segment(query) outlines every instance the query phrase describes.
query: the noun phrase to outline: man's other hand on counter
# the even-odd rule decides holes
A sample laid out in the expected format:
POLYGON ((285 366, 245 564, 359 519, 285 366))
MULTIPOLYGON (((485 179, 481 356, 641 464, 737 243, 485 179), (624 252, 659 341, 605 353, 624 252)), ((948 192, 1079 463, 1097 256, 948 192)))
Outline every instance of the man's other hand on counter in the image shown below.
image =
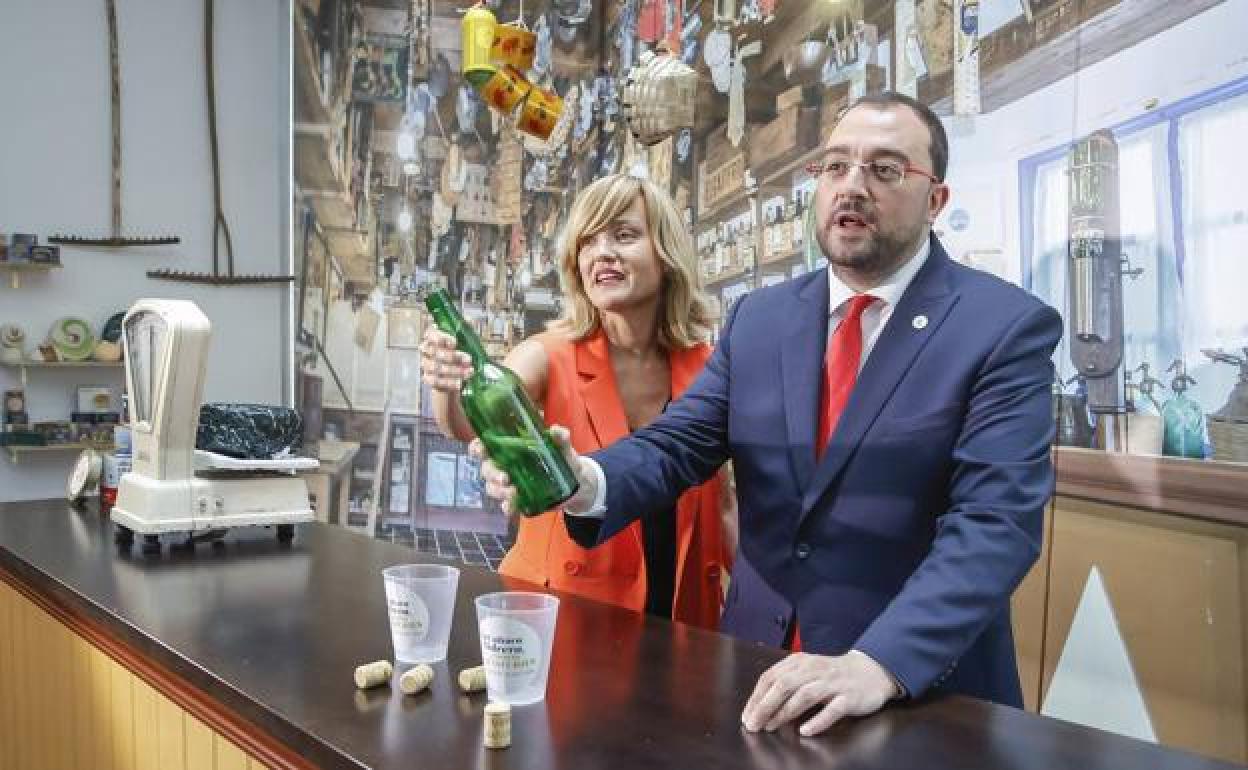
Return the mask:
POLYGON ((846 716, 866 716, 878 711, 885 703, 901 694, 899 687, 890 673, 864 653, 852 650, 845 655, 834 656, 794 653, 770 668, 761 676, 742 713, 742 723, 751 733, 762 729, 772 731, 796 719, 822 703, 822 709, 798 728, 802 736, 811 736, 822 732, 846 716))

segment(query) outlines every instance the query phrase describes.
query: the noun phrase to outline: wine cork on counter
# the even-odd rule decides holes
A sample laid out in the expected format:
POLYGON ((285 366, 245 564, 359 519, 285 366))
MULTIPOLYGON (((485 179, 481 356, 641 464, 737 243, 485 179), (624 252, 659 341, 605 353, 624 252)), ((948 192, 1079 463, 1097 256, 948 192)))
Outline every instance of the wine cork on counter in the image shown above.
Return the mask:
POLYGON ((434 672, 428 664, 417 664, 403 673, 400 677, 399 682, 400 690, 406 695, 414 695, 426 689, 434 678, 434 672))
POLYGON ((458 675, 458 682, 461 689, 464 693, 473 693, 485 690, 487 686, 484 665, 479 665, 474 667, 461 670, 458 675))
POLYGON ((385 660, 380 660, 358 666, 354 672, 354 680, 357 688, 366 689, 379 686, 388 683, 392 676, 393 670, 391 663, 385 660))
POLYGON ((508 748, 511 743, 511 710, 509 704, 497 702, 490 702, 484 708, 484 747, 492 749, 508 748))

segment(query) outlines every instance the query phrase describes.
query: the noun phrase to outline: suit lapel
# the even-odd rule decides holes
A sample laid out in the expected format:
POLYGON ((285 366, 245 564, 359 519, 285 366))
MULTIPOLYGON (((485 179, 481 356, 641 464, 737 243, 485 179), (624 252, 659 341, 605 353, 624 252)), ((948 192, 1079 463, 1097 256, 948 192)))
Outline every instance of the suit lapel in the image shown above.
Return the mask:
POLYGON ((796 305, 781 310, 787 320, 781 343, 781 366, 784 410, 789 454, 799 490, 806 488, 815 470, 815 445, 818 409, 826 344, 828 316, 828 280, 826 270, 821 270, 798 289, 796 305))
POLYGON ((808 515, 848 461, 915 358, 942 322, 958 297, 950 288, 949 259, 937 240, 933 237, 928 258, 898 302, 860 374, 825 453, 816 469, 811 484, 805 489, 801 514, 803 519, 808 515), (921 316, 926 319, 919 329, 914 321, 921 316))
POLYGON ((606 447, 628 434, 627 420, 619 394, 610 360, 607 340, 604 332, 600 329, 592 335, 576 344, 576 360, 582 401, 599 447, 606 447))

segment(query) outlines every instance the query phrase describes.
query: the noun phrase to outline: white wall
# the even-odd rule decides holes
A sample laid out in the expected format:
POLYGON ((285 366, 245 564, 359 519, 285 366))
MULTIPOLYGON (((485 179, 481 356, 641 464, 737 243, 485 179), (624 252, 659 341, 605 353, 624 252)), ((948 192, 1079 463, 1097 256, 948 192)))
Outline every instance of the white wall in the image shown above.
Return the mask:
MULTIPOLYGON (((114 250, 62 247, 64 269, 24 280, 19 291, 0 284, 0 322, 20 322, 34 340, 41 340, 55 318, 76 314, 97 325, 141 296, 192 299, 214 323, 204 399, 287 403, 289 287, 217 288, 147 279, 145 270, 160 268, 210 272, 213 204, 203 57, 203 4, 198 0, 117 0, 123 135, 123 226, 129 235, 178 234, 181 245, 114 250)), ((102 235, 110 231, 110 114, 107 30, 103 0, 5 0, 0 6, 0 111, 0 232, 15 233, 102 235)), ((289 0, 218 0, 215 10, 217 110, 224 208, 231 228, 238 273, 289 273, 289 0)), ((27 455, 18 466, 0 454, 0 502, 61 495, 73 454, 27 455)), ((104 370, 32 371, 26 395, 32 420, 67 418, 76 384, 111 384, 120 391, 122 375, 104 370)), ((0 368, 0 389, 19 386, 15 371, 0 368)))
POLYGON ((1095 130, 1120 123, 1147 112, 1145 103, 1154 98, 1161 107, 1248 74, 1248 48, 1242 33, 1248 29, 1248 0, 1229 0, 1136 45, 996 111, 975 118, 973 128, 946 119, 951 141, 949 181, 953 191, 951 203, 937 224, 951 253, 957 257, 969 249, 1001 249, 1004 278, 1020 281, 1020 268, 1018 162, 1025 157, 1053 148, 1095 130), (960 206, 970 213, 970 225, 959 234, 950 228, 947 215, 960 206))

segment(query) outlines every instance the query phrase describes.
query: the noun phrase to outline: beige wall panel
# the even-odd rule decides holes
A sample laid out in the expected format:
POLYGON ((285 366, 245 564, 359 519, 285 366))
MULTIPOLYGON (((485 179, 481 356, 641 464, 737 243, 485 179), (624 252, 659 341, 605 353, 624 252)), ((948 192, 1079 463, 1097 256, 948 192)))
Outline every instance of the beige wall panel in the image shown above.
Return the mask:
POLYGON ((157 699, 157 693, 145 682, 137 677, 131 677, 131 696, 133 701, 135 746, 135 770, 162 770, 159 761, 159 717, 157 699))
POLYGON ((185 770, 187 765, 183 729, 184 712, 175 704, 163 695, 157 694, 158 726, 158 766, 163 770, 185 770))
POLYGON ((49 763, 48 728, 45 720, 47 691, 44 685, 49 666, 46 646, 43 642, 39 613, 28 613, 24 623, 24 633, 25 655, 23 692, 31 706, 25 710, 26 716, 24 734, 30 738, 30 751, 25 758, 31 768, 47 767, 49 763))
POLYGON ((135 767, 133 702, 131 696, 130 672, 110 659, 110 674, 112 678, 112 705, 114 713, 113 736, 114 767, 121 770, 135 767))
POLYGON ((73 682, 74 662, 73 641, 75 637, 66 627, 43 614, 51 634, 51 647, 55 677, 55 687, 50 703, 51 710, 47 716, 52 728, 53 768, 69 768, 73 766, 74 758, 73 740, 74 736, 73 709, 71 704, 75 701, 77 691, 73 682))
POLYGON ((60 770, 64 768, 135 770, 263 770, 264 766, 65 626, 4 583, 0 581, 0 770, 60 770))
POLYGON ((1044 662, 1044 688, 1049 686, 1092 566, 1100 571, 1156 735, 1160 743, 1237 761, 1245 758, 1244 617, 1240 552, 1243 535, 1239 530, 1215 525, 1190 526, 1175 518, 1077 500, 1060 500, 1053 526, 1051 571, 1044 662))
POLYGON ((94 727, 92 731, 93 742, 90 754, 99 770, 111 770, 114 766, 112 739, 115 717, 112 705, 112 683, 109 659, 96 648, 90 647, 90 661, 91 677, 89 703, 94 727))
POLYGON ((183 723, 187 766, 188 770, 214 770, 214 732, 193 716, 184 713, 183 723))
POLYGON ((247 770, 247 756, 236 746, 218 734, 214 734, 215 770, 247 770))
POLYGON ((17 762, 16 751, 16 690, 15 686, 16 672, 13 662, 13 631, 16 626, 15 607, 11 589, 4 583, 0 581, 0 629, 6 629, 0 636, 0 767, 15 767, 17 762))
POLYGON ((1016 590, 1011 601, 1012 623, 1025 709, 1034 712, 1038 711, 1038 699, 1042 674, 1044 631, 1052 514, 1046 509, 1044 520, 1044 539, 1041 552, 1035 564, 1016 590))
POLYGON ((92 681, 91 666, 91 646, 80 637, 73 635, 71 647, 71 666, 74 695, 69 710, 73 723, 71 729, 73 767, 79 770, 87 770, 93 766, 92 748, 95 744, 95 722, 93 718, 91 692, 92 681))

